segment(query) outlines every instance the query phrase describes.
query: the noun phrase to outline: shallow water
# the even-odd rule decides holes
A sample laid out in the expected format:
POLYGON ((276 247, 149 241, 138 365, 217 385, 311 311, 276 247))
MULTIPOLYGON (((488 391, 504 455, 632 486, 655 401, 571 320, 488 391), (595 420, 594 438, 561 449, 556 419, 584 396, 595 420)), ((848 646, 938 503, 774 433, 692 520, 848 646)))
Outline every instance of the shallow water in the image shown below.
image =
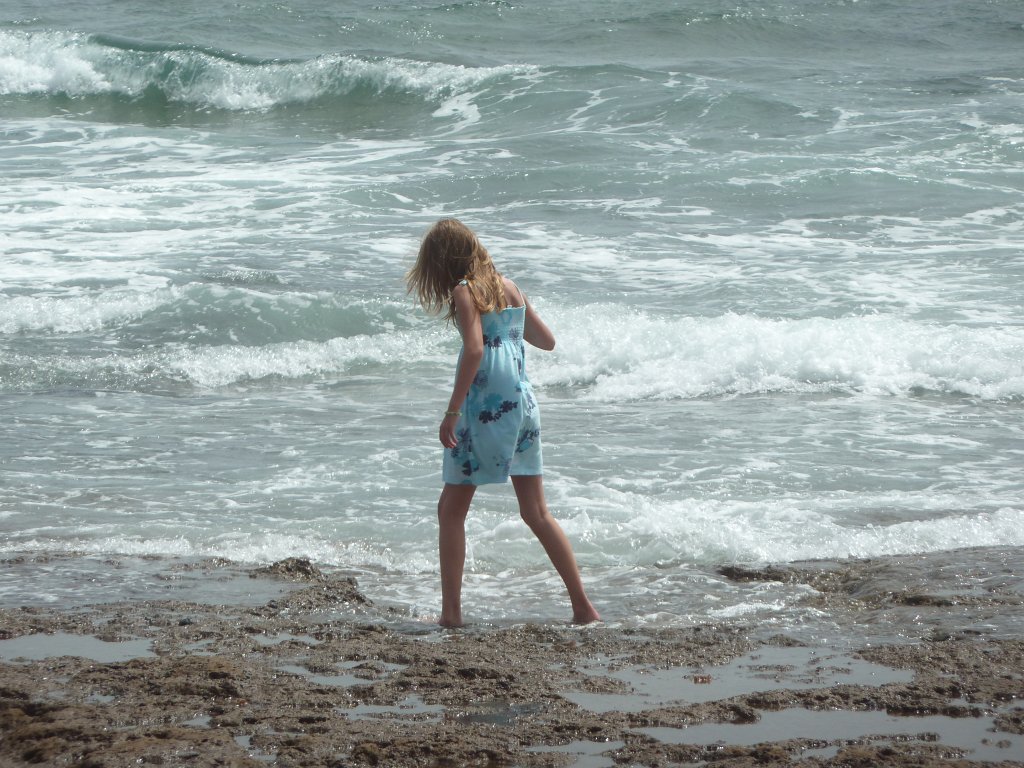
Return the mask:
POLYGON ((136 658, 153 657, 150 640, 138 639, 132 640, 104 641, 94 637, 63 633, 25 635, 10 639, 0 640, 0 660, 19 662, 55 657, 70 656, 87 658, 100 663, 122 662, 136 658))
MULTIPOLYGON (((708 724, 684 728, 642 728, 639 732, 667 743, 710 745, 721 744, 746 745, 774 741, 781 732, 794 739, 822 740, 822 734, 827 734, 827 740, 842 743, 854 740, 872 743, 901 743, 909 740, 930 743, 940 741, 943 745, 963 750, 967 759, 981 761, 1017 760, 1024 752, 1024 737, 992 732, 992 717, 956 718, 942 716, 896 717, 880 712, 808 711, 803 708, 765 713, 756 724, 708 724)), ((809 749, 802 753, 803 757, 832 757, 839 747, 829 746, 809 749)))
POLYGON ((617 665, 609 659, 610 675, 607 667, 594 667, 593 673, 628 685, 621 694, 566 691, 565 697, 587 710, 598 712, 637 712, 677 704, 694 704, 721 700, 762 691, 822 688, 832 685, 881 685, 914 680, 913 672, 896 670, 846 654, 823 648, 763 646, 724 665, 684 668, 659 666, 617 665))

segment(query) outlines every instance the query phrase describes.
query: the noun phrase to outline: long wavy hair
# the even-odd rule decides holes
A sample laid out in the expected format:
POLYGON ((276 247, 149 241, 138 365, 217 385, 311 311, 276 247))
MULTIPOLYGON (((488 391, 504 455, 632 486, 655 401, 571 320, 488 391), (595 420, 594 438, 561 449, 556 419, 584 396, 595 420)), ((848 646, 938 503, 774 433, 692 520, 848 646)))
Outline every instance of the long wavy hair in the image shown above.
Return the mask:
POLYGON ((455 320, 455 308, 451 297, 455 287, 461 280, 466 279, 475 306, 481 314, 506 308, 507 302, 503 282, 488 252, 471 229, 457 219, 445 218, 435 223, 423 237, 415 264, 406 275, 408 292, 416 294, 422 306, 432 314, 443 314, 447 324, 455 320))

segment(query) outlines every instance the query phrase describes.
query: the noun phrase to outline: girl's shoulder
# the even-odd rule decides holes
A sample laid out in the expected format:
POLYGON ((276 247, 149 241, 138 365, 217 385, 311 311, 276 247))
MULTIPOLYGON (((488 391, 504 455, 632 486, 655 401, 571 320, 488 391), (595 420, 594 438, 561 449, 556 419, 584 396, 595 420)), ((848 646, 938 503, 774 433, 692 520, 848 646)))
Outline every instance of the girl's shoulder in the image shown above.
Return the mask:
POLYGON ((457 310, 465 311, 471 307, 476 310, 476 305, 471 288, 467 280, 463 279, 456 284, 452 290, 451 295, 451 301, 457 310))
POLYGON ((503 275, 500 275, 505 290, 507 306, 512 307, 520 307, 526 304, 525 296, 513 280, 503 275))

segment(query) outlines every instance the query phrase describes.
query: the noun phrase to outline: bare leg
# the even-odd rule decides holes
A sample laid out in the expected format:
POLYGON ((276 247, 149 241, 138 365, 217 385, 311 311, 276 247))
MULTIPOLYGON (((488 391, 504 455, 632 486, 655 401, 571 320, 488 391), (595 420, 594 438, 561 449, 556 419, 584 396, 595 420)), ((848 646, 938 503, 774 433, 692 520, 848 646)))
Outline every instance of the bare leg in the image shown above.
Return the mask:
POLYGON ((440 568, 441 572, 442 607, 439 625, 447 627, 462 627, 461 594, 465 557, 465 521, 476 487, 472 485, 461 485, 445 484, 438 502, 440 568))
POLYGON ((523 475, 511 477, 519 504, 521 516, 540 541, 567 588, 573 609, 573 622, 585 624, 600 620, 600 616, 586 595, 571 545, 560 526, 548 511, 543 489, 542 475, 523 475))

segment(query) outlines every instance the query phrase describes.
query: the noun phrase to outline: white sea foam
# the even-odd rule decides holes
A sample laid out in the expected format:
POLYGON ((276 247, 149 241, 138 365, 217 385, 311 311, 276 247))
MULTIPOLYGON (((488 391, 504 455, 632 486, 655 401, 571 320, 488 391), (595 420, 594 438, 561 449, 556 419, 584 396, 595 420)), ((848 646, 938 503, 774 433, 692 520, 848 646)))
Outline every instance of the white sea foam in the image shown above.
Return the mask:
POLYGON ((89 45, 84 35, 58 32, 38 32, 28 33, 6 30, 0 32, 0 94, 56 92, 72 95, 108 92, 111 87, 107 79, 98 71, 90 60, 98 50, 89 45))
POLYGON ((405 551, 394 553, 386 546, 365 541, 348 541, 327 539, 311 535, 292 535, 253 533, 216 536, 211 539, 193 539, 184 535, 172 538, 129 536, 114 534, 92 538, 68 538, 56 539, 34 538, 13 542, 0 542, 0 552, 42 552, 96 555, 152 556, 194 558, 222 558, 242 563, 267 564, 291 557, 305 557, 323 565, 343 567, 378 567, 419 572, 432 569, 435 559, 432 552, 412 553, 405 551))
MULTIPOLYGON (((489 79, 531 73, 532 67, 510 65, 478 68, 389 57, 371 59, 345 54, 325 54, 310 60, 285 62, 245 62, 190 48, 147 51, 112 47, 82 34, 52 31, 31 32, 8 30, 0 32, 0 94, 56 93, 79 96, 114 93, 140 97, 150 87, 158 87, 170 100, 229 110, 264 110, 280 105, 346 94, 362 86, 378 92, 393 91, 413 93, 433 101, 464 93, 489 79)), ((456 110, 465 117, 473 108, 464 104, 456 110)))
POLYGON ((919 390, 960 393, 990 399, 1024 396, 1024 329, 1018 326, 980 328, 930 324, 883 316, 781 320, 745 315, 727 315, 712 318, 656 316, 619 307, 602 306, 593 310, 553 310, 551 319, 561 341, 554 356, 531 358, 531 376, 538 384, 582 387, 582 399, 609 402, 713 396, 767 392, 814 392, 829 391, 901 394, 919 390))
MULTIPOLYGON (((646 494, 591 488, 587 492, 595 494, 583 509, 559 511, 561 525, 576 545, 580 558, 593 565, 648 567, 671 562, 689 562, 707 565, 728 562, 789 562, 805 560, 859 558, 942 551, 985 546, 1024 546, 1024 509, 1018 505, 1000 506, 994 498, 989 510, 958 514, 949 510, 969 508, 977 499, 968 494, 942 495, 891 493, 851 495, 843 498, 780 497, 754 501, 659 497, 646 494), (877 509, 893 522, 859 525, 848 522, 852 508, 862 509, 866 506, 877 509), (913 506, 924 519, 903 520, 913 506)), ((505 521, 498 514, 471 521, 468 531, 478 557, 510 567, 518 562, 542 562, 529 532, 520 523, 505 521)))
POLYGON ((212 348, 191 349, 185 348, 163 355, 158 364, 167 371, 182 376, 197 386, 211 388, 270 377, 299 378, 313 375, 336 374, 349 370, 353 365, 371 363, 389 365, 406 358, 412 348, 418 350, 418 357, 438 357, 438 345, 422 333, 399 332, 372 336, 364 335, 336 338, 326 342, 291 342, 253 347, 232 345, 212 348))
MULTIPOLYGON (((827 507, 806 499, 749 502, 680 500, 667 502, 639 494, 618 495, 619 508, 596 514, 560 514, 562 526, 575 543, 580 560, 593 567, 650 567, 672 562, 698 563, 705 566, 729 562, 794 562, 803 560, 861 558, 936 552, 975 547, 1024 546, 1024 507, 1004 507, 991 511, 864 526, 844 524, 827 512, 827 507)), ((304 534, 267 533, 259 530, 210 535, 206 526, 213 521, 202 521, 204 536, 196 537, 187 532, 173 538, 123 535, 96 525, 88 538, 80 530, 61 538, 20 537, 0 543, 0 552, 50 552, 191 557, 221 557, 241 562, 264 563, 297 556, 340 567, 385 568, 410 574, 435 569, 434 541, 411 540, 398 529, 384 538, 372 533, 354 538, 350 532, 304 534)), ((528 529, 519 520, 507 521, 478 510, 467 529, 470 562, 488 570, 505 567, 544 566, 544 557, 528 529)))
MULTIPOLYGON (((938 325, 879 315, 785 320, 743 315, 712 317, 675 317, 608 305, 544 308, 560 342, 553 355, 530 354, 527 361, 532 381, 541 387, 568 387, 580 401, 619 402, 729 396, 769 392, 788 393, 840 392, 882 396, 928 392, 961 394, 988 400, 1024 397, 1024 329, 1018 326, 999 327, 938 325)), ((88 380, 93 373, 116 371, 137 378, 141 387, 155 375, 169 376, 201 388, 214 388, 273 377, 286 379, 345 374, 356 365, 372 364, 385 371, 448 370, 457 352, 457 335, 435 325, 356 333, 321 341, 299 339, 272 343, 193 345, 170 340, 163 347, 110 358, 36 357, 24 363, 34 371, 59 369, 88 380)), ((59 333, 96 330, 108 324, 127 323, 155 309, 177 306, 176 312, 199 313, 185 322, 226 324, 223 332, 208 327, 203 333, 232 333, 231 326, 244 321, 251 334, 265 324, 268 333, 303 334, 305 322, 319 323, 345 310, 329 296, 268 295, 241 289, 166 288, 153 291, 119 290, 69 298, 12 298, 0 300, 0 333, 34 330, 59 333)), ((348 321, 371 325, 377 321, 358 310, 348 321)), ((18 358, 11 356, 7 363, 18 366, 18 358)))
POLYGON ((48 331, 56 333, 78 333, 98 330, 112 323, 124 322, 142 315, 174 300, 177 291, 173 289, 159 289, 155 291, 117 290, 102 292, 98 295, 78 295, 66 297, 28 296, 0 297, 0 333, 9 334, 30 331, 48 331))
POLYGON ((631 522, 622 523, 627 527, 634 526, 637 541, 666 541, 677 557, 704 563, 729 562, 789 562, 802 560, 856 558, 941 551, 978 546, 1024 546, 1024 509, 1006 507, 996 511, 866 526, 845 525, 813 504, 796 501, 742 502, 672 502, 663 504, 639 496, 632 502, 643 511, 631 522))

